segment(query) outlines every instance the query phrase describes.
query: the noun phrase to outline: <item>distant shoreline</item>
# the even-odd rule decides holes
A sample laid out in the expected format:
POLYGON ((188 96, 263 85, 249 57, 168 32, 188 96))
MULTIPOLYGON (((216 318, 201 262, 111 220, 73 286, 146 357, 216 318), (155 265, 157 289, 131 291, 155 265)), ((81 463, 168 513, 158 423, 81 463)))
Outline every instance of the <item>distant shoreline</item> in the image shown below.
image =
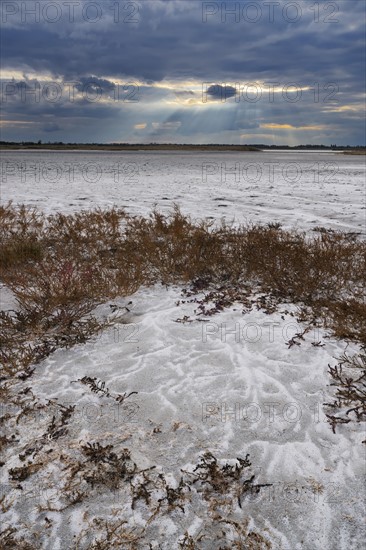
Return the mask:
POLYGON ((290 147, 282 146, 250 145, 205 144, 201 145, 197 144, 125 144, 60 143, 34 143, 30 142, 22 143, 2 142, 0 145, 0 151, 15 150, 36 150, 59 151, 114 151, 118 152, 129 151, 168 151, 221 152, 246 152, 279 151, 284 152, 288 151, 321 152, 336 152, 348 155, 366 155, 366 147, 359 147, 353 148, 345 146, 346 147, 305 146, 290 147))
POLYGON ((27 145, 19 144, 8 144, 6 145, 0 144, 0 150, 30 150, 63 150, 108 151, 134 151, 149 150, 188 151, 225 151, 260 152, 259 148, 251 146, 239 145, 193 145, 189 144, 185 145, 165 144, 78 144, 31 144, 27 145))

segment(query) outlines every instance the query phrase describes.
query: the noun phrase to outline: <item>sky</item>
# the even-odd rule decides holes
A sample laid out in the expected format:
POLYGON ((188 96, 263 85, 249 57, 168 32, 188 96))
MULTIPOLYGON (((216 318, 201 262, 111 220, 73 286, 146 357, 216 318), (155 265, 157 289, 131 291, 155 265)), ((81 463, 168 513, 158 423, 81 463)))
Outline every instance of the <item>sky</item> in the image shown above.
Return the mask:
POLYGON ((362 0, 296 0, 247 0, 222 2, 191 0, 68 0, 12 1, 1 0, 1 140, 6 141, 172 143, 285 144, 365 145, 365 21, 366 3, 362 0))

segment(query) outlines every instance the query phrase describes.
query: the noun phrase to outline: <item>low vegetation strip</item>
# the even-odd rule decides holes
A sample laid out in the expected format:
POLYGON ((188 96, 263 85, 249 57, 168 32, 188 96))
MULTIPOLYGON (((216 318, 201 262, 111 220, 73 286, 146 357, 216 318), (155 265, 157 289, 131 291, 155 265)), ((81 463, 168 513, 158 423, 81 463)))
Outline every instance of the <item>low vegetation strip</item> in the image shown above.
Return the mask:
POLYGON ((114 297, 130 295, 143 285, 192 283, 194 288, 220 291, 223 304, 237 294, 254 288, 271 296, 272 303, 291 302, 300 306, 303 320, 319 321, 337 337, 366 344, 366 244, 357 234, 333 231, 318 227, 312 236, 295 231, 284 230, 278 223, 231 228, 224 225, 217 227, 206 221, 195 222, 181 213, 177 206, 169 217, 155 211, 148 218, 134 217, 119 209, 84 211, 67 215, 60 213, 47 216, 32 207, 8 205, 0 207, 0 279, 15 295, 18 305, 16 311, 1 312, 1 352, 6 376, 25 370, 58 347, 86 341, 89 336, 101 328, 99 322, 90 314, 96 305, 114 297))

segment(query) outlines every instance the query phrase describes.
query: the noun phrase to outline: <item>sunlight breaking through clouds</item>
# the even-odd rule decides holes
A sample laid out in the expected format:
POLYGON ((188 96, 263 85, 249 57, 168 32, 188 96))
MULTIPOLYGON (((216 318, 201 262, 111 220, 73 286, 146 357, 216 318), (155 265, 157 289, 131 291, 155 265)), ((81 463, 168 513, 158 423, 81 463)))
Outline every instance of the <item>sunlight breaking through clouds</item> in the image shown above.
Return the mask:
POLYGON ((324 126, 317 125, 301 126, 297 126, 297 127, 290 124, 268 123, 264 124, 261 124, 260 128, 279 130, 294 130, 298 131, 303 130, 309 131, 316 130, 323 130, 324 126))
POLYGON ((164 140, 171 131, 176 141, 197 143, 219 141, 233 143, 247 139, 269 139, 261 130, 270 130, 271 143, 289 139, 285 130, 308 142, 364 144, 364 75, 365 56, 363 23, 366 6, 363 2, 353 2, 351 11, 348 0, 337 0, 336 16, 332 16, 327 2, 322 0, 309 9, 309 3, 298 0, 298 9, 287 7, 285 0, 273 3, 273 14, 258 0, 260 17, 252 21, 245 0, 239 3, 239 16, 226 13, 222 3, 213 2, 205 18, 203 3, 195 0, 140 2, 136 11, 133 3, 124 11, 119 2, 88 7, 86 1, 75 7, 75 18, 68 14, 63 2, 57 2, 63 14, 53 21, 57 8, 39 9, 39 16, 29 14, 37 3, 29 0, 26 5, 28 15, 23 13, 23 3, 13 3, 17 10, 2 3, 3 36, 1 92, 3 118, 16 123, 2 125, 4 140, 39 140, 46 131, 48 140, 63 141, 88 141, 93 134, 102 142, 149 139, 164 140))

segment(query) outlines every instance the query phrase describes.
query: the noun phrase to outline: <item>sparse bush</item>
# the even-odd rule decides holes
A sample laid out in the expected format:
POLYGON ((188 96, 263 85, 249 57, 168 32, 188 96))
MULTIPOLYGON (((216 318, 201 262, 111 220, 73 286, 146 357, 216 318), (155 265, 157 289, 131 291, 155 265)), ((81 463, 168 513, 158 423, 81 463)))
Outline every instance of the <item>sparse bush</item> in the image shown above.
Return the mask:
POLYGON ((329 373, 333 381, 331 385, 336 388, 335 399, 332 403, 327 403, 328 411, 326 415, 334 433, 338 424, 347 424, 353 420, 359 422, 366 421, 366 348, 364 345, 358 354, 351 356, 345 353, 339 360, 339 364, 334 367, 329 366, 329 373), (329 414, 330 410, 339 414, 329 414))

